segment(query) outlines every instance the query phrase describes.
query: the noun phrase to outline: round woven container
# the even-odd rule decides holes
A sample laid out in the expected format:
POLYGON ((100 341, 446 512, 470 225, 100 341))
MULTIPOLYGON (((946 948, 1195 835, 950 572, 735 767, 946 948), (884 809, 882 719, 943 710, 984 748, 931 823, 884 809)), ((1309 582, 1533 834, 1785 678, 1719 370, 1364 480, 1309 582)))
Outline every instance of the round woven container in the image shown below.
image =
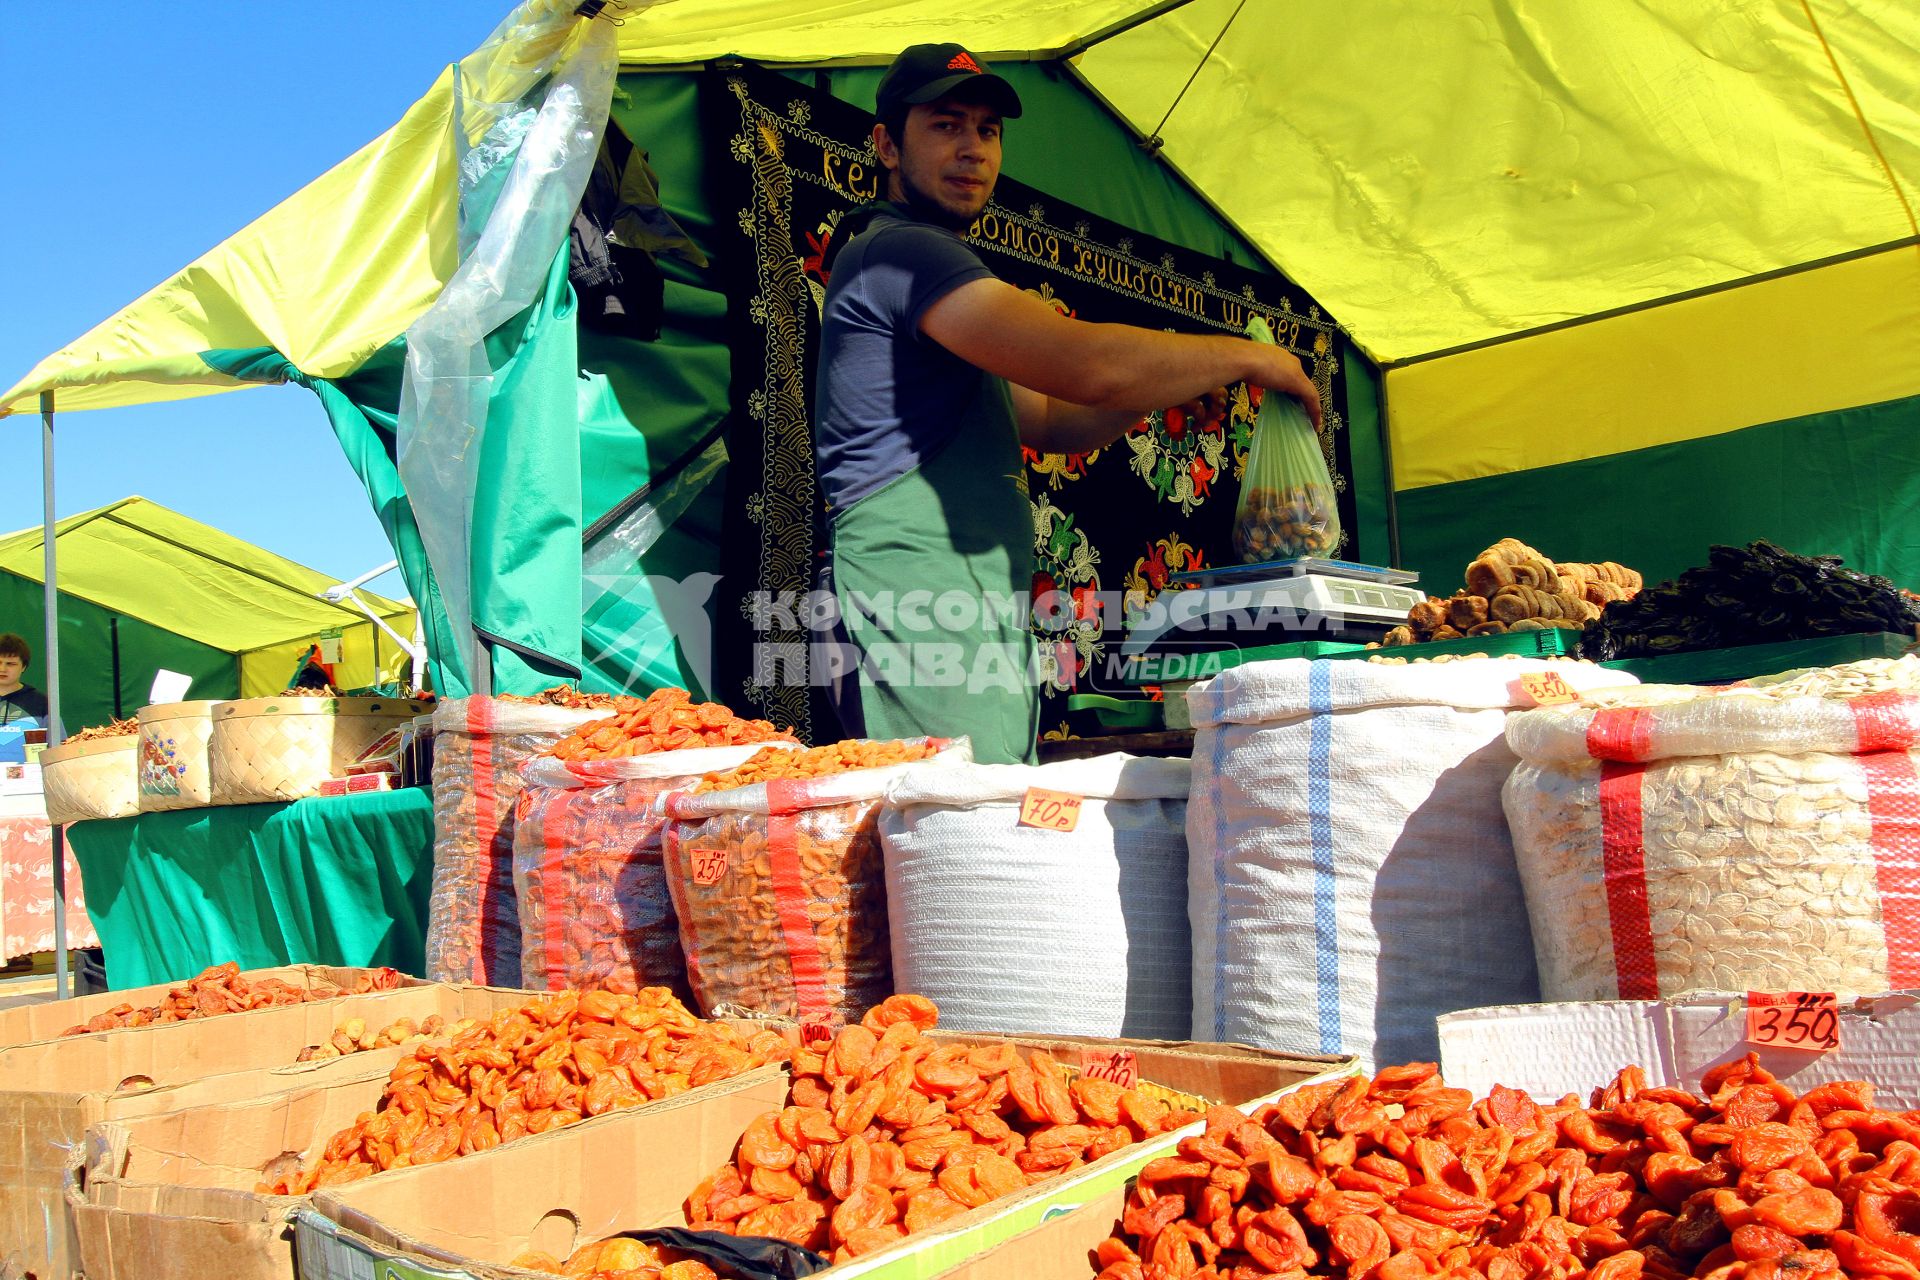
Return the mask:
POLYGON ((322 781, 345 774, 348 764, 380 737, 413 719, 427 708, 424 702, 398 698, 333 698, 279 697, 223 702, 214 707, 212 738, 208 751, 213 804, 235 804, 288 801, 316 795, 322 781))
POLYGON ((41 756, 45 808, 49 821, 55 824, 130 816, 140 811, 137 764, 140 735, 130 734, 63 744, 46 750, 41 756))
POLYGON ((212 712, 219 703, 210 700, 150 705, 136 713, 141 729, 137 758, 137 777, 140 812, 162 811, 205 806, 210 802, 207 750, 212 731, 212 712))

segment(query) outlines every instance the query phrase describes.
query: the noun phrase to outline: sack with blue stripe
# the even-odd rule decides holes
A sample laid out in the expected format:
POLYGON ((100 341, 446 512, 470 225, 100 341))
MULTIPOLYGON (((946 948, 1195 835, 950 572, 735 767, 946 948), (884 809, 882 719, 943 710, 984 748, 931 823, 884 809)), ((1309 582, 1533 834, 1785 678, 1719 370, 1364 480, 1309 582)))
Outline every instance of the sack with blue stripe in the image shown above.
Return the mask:
POLYGON ((1190 913, 1194 945, 1194 1039, 1241 1042, 1274 1049, 1355 1054, 1370 1065, 1437 1059, 1436 1015, 1462 1009, 1539 1000, 1539 985, 1526 908, 1500 793, 1516 762, 1502 735, 1508 710, 1532 703, 1518 685, 1521 674, 1554 669, 1576 690, 1634 682, 1629 677, 1583 664, 1510 659, 1403 665, 1292 659, 1233 667, 1187 693, 1196 735, 1188 822, 1190 913))

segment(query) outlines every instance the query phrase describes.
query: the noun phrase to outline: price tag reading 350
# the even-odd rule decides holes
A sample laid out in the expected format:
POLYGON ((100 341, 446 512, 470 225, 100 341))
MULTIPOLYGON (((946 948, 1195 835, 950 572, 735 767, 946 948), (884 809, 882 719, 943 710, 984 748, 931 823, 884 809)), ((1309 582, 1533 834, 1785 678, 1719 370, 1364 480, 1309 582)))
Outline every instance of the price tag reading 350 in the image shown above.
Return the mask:
POLYGON ((1051 831, 1070 832, 1075 829, 1084 799, 1082 796, 1035 787, 1027 790, 1022 805, 1018 824, 1051 831))
POLYGON ((1521 691, 1538 706, 1562 705, 1578 701, 1578 695, 1557 672, 1540 672, 1522 675, 1519 679, 1521 691))
POLYGON ((1829 992, 1797 992, 1775 993, 1748 992, 1746 1039, 1756 1045, 1816 1052, 1828 1052, 1838 1049, 1840 1044, 1838 1009, 1834 994, 1829 992))
POLYGON ((698 849, 693 853, 693 878, 696 885, 708 886, 716 884, 724 877, 728 862, 728 852, 724 849, 698 849))

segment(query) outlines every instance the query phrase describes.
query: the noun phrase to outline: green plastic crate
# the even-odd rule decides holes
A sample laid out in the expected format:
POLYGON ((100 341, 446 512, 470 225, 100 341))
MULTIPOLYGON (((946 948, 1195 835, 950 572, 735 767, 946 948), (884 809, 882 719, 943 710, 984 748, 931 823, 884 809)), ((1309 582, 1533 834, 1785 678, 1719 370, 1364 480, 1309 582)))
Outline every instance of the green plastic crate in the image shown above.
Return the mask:
POLYGON ((1430 658, 1447 654, 1458 655, 1482 654, 1494 657, 1512 655, 1528 657, 1572 656, 1576 653, 1582 635, 1580 631, 1552 627, 1543 629, 1530 630, 1366 650, 1356 653, 1341 653, 1324 655, 1333 658, 1367 658, 1375 655, 1407 659, 1430 658))
POLYGON ((1893 633, 1864 633, 1852 635, 1771 643, 1610 661, 1600 665, 1633 675, 1647 683, 1674 684, 1721 684, 1804 668, 1829 666, 1876 658, 1896 658, 1917 649, 1915 637, 1893 633))
POLYGON ((1246 648, 1234 648, 1208 652, 1176 652, 1151 656, 1129 669, 1127 680, 1136 685, 1190 685, 1231 668, 1256 662, 1285 659, 1364 655, 1369 652, 1362 643, 1338 641, 1305 641, 1246 648))

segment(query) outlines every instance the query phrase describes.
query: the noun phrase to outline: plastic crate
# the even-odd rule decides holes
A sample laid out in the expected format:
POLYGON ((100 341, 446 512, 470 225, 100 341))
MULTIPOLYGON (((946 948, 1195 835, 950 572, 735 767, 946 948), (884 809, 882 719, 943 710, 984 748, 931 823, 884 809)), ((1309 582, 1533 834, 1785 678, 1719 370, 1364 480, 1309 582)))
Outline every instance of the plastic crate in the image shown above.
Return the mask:
POLYGON ((1540 657, 1576 655, 1582 635, 1582 631, 1551 627, 1537 630, 1511 631, 1499 634, 1430 642, 1324 655, 1331 658, 1368 658, 1376 655, 1407 659, 1430 658, 1443 655, 1470 655, 1540 657))
POLYGON ((1722 684, 1804 668, 1823 667, 1876 658, 1895 658, 1920 649, 1914 636, 1882 632, 1789 641, 1609 661, 1600 665, 1636 676, 1645 683, 1678 684, 1722 684))

